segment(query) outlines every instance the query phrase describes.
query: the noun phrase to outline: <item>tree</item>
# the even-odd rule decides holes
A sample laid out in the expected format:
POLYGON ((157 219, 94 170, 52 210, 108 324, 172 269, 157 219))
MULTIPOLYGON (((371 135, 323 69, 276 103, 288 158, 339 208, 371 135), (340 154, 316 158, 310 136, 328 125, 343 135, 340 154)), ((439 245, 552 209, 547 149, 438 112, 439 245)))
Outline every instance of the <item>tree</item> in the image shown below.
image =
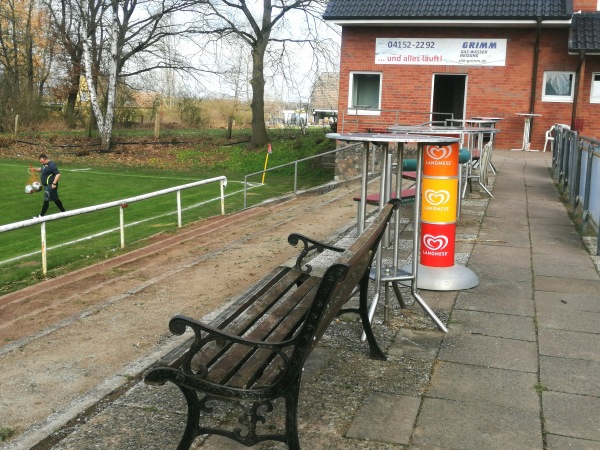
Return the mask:
POLYGON ((249 47, 252 59, 252 70, 250 82, 252 89, 251 109, 252 113, 252 133, 250 147, 261 148, 269 141, 265 123, 265 99, 266 69, 269 64, 271 76, 279 71, 290 83, 294 83, 293 78, 285 71, 288 58, 293 59, 300 45, 311 45, 314 50, 329 54, 334 47, 330 39, 318 33, 323 23, 321 16, 327 0, 264 0, 260 1, 234 0, 199 0, 198 5, 201 23, 199 32, 219 36, 235 36, 242 43, 249 47), (287 19, 293 15, 293 24, 287 19))
POLYGON ((44 12, 38 8, 36 0, 3 0, 0 4, 0 118, 5 114, 17 114, 21 116, 23 122, 34 121, 34 117, 39 113, 39 105, 43 96, 44 85, 50 71, 53 48, 53 40, 44 32, 45 22, 44 12))
POLYGON ((111 144, 114 113, 114 105, 118 80, 124 83, 127 78, 158 69, 172 68, 183 70, 192 68, 182 59, 172 55, 169 62, 160 57, 160 43, 167 37, 189 33, 193 26, 190 22, 171 20, 171 16, 183 12, 192 5, 192 0, 78 0, 85 35, 82 44, 85 75, 93 111, 101 135, 102 147, 107 150, 111 144), (107 43, 110 49, 108 57, 100 59, 99 54, 107 43), (104 68, 100 63, 105 60, 104 68))

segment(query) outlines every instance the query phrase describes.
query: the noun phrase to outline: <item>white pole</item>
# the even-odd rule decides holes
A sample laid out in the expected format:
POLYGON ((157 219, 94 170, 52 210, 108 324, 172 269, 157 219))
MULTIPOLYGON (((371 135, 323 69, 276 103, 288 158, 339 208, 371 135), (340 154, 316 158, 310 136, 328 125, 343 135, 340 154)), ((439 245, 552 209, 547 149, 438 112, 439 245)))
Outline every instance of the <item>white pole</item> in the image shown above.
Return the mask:
POLYGON ((179 189, 176 193, 177 203, 177 211, 178 223, 178 227, 181 228, 182 226, 182 217, 181 198, 181 192, 179 189))
POLYGON ((121 248, 124 248, 125 246, 124 217, 124 204, 119 208, 120 214, 120 232, 121 248))
MULTIPOLYGON (((224 191, 224 187, 226 184, 226 180, 221 180, 220 184, 221 202, 221 214, 225 216, 225 204, 224 206, 225 200, 224 191)), ((244 195, 246 192, 246 183, 244 189, 244 195)), ((244 202, 245 204, 245 200, 244 198, 244 202)))
POLYGON ((42 266, 42 273, 44 277, 47 275, 47 255, 46 248, 47 250, 46 233, 46 222, 42 222, 41 225, 41 244, 42 266))

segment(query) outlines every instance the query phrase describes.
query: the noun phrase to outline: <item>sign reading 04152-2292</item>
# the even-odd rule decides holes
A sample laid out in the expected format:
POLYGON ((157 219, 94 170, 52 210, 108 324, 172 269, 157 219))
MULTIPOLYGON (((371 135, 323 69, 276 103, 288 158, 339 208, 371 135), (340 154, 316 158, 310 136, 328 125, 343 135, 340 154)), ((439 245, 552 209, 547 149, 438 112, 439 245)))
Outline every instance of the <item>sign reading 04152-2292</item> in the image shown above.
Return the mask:
POLYGON ((387 47, 391 49, 435 49, 435 42, 433 41, 418 40, 392 39, 387 40, 387 47))

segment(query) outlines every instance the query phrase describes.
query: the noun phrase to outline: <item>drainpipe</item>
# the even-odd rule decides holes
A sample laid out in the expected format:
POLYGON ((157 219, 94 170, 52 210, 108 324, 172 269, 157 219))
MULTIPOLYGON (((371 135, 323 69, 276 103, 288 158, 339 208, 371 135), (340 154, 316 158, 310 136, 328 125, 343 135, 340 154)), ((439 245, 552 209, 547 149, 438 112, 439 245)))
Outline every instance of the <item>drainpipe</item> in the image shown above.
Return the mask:
POLYGON ((536 38, 534 50, 532 81, 530 101, 530 113, 533 114, 535 113, 535 99, 536 95, 537 75, 539 55, 539 50, 541 34, 541 24, 542 18, 539 16, 536 20, 537 23, 536 28, 536 38))
POLYGON ((582 77, 581 70, 585 62, 585 50, 580 50, 580 60, 576 70, 576 77, 575 84, 574 99, 572 109, 571 125, 571 129, 575 129, 575 120, 577 116, 578 97, 579 93, 579 87, 580 81, 582 77))
MULTIPOLYGON (((535 114, 535 106, 537 79, 538 64, 539 56, 539 52, 541 33, 541 27, 542 17, 538 16, 536 20, 537 23, 536 28, 536 38, 533 58, 532 81, 530 101, 530 114, 535 114)), ((533 134, 534 117, 532 115, 530 125, 530 132, 529 136, 532 136, 533 134)), ((539 1, 538 3, 538 10, 539 8, 539 1)))

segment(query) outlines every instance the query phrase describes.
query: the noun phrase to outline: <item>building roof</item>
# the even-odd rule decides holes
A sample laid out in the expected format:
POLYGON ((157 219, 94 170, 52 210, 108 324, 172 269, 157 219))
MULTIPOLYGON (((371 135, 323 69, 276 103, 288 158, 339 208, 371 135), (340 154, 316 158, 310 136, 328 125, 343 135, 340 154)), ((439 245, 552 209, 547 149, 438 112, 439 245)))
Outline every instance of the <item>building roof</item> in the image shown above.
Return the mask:
POLYGON ((337 111, 339 92, 339 73, 325 72, 320 75, 313 87, 311 94, 311 108, 317 111, 337 111))
POLYGON ((577 53, 583 51, 596 53, 600 52, 600 13, 597 12, 593 13, 589 13, 573 14, 569 39, 569 52, 575 52, 577 53))
POLYGON ((573 11, 572 0, 330 0, 323 15, 324 20, 430 20, 434 21, 441 20, 492 20, 496 21, 507 20, 534 20, 540 18, 544 20, 569 20, 573 11))

